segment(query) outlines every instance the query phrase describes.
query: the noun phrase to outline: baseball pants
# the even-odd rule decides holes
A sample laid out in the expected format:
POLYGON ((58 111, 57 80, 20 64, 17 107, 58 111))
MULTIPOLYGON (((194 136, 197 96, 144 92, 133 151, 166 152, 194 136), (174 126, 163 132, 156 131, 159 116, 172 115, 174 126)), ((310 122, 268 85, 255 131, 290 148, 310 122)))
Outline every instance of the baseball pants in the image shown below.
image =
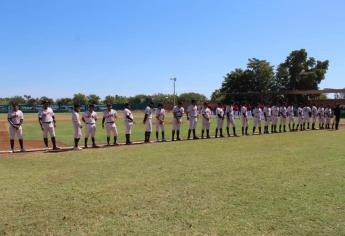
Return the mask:
POLYGON ((44 123, 42 124, 43 128, 43 138, 48 138, 48 133, 52 139, 53 138, 56 136, 55 132, 55 128, 53 123, 52 122, 50 123, 44 123))
POLYGON ((22 126, 21 126, 17 129, 12 126, 9 127, 10 140, 14 140, 16 136, 19 139, 23 139, 23 133, 22 126))

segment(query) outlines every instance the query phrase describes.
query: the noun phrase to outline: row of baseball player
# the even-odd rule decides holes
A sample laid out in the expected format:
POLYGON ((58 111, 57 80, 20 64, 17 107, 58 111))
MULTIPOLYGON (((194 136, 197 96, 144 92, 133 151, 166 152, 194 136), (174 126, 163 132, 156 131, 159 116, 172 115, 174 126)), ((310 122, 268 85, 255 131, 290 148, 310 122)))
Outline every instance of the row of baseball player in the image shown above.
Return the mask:
MULTIPOLYGON (((271 126, 271 133, 276 133, 279 124, 279 132, 286 132, 287 124, 290 131, 310 129, 310 122, 313 130, 318 120, 320 129, 331 128, 336 123, 333 110, 329 107, 324 108, 320 107, 297 107, 297 123, 295 120, 295 110, 293 106, 264 106, 262 110, 258 104, 251 112, 253 119, 253 134, 258 130, 260 135, 262 132, 262 123, 264 123, 264 133, 269 133, 269 126, 271 126)), ((173 108, 172 133, 171 141, 181 140, 180 131, 183 117, 185 113, 189 124, 188 135, 188 139, 200 139, 196 134, 196 129, 199 116, 202 120, 201 138, 210 138, 210 132, 211 120, 213 113, 207 102, 204 103, 201 109, 197 106, 196 101, 192 100, 186 111, 180 102, 173 108)), ((74 130, 74 146, 75 150, 81 150, 79 143, 82 136, 82 129, 85 125, 84 144, 84 148, 88 148, 88 141, 91 136, 92 147, 97 148, 95 137, 96 131, 97 114, 94 110, 94 105, 90 104, 86 112, 80 115, 80 105, 75 105, 72 114, 72 122, 74 130)), ((155 110, 152 103, 146 107, 143 122, 145 126, 145 143, 150 142, 154 115, 156 122, 156 140, 159 141, 159 134, 161 134, 161 141, 166 141, 165 136, 165 124, 166 112, 161 103, 155 110)), ((38 114, 38 121, 42 130, 45 147, 48 148, 48 137, 50 136, 53 147, 53 150, 59 150, 56 143, 56 133, 55 135, 56 122, 54 112, 49 105, 48 101, 44 101, 42 110, 38 114)), ((215 110, 216 120, 215 137, 224 137, 223 132, 224 120, 226 124, 227 135, 230 137, 230 128, 232 128, 233 136, 237 136, 235 122, 235 111, 232 105, 224 106, 219 103, 215 110)), ((12 108, 8 115, 11 151, 14 151, 14 142, 16 135, 20 145, 21 151, 25 151, 23 144, 23 132, 22 125, 25 117, 16 104, 12 104, 12 108)), ((117 146, 117 141, 118 133, 116 123, 118 116, 117 112, 112 109, 112 104, 107 104, 107 109, 103 112, 102 127, 106 130, 107 138, 107 144, 110 145, 111 137, 113 137, 113 144, 117 146)), ((131 144, 131 135, 134 122, 133 114, 130 109, 130 105, 128 103, 123 111, 124 124, 126 131, 126 144, 131 144)), ((240 112, 242 127, 242 135, 248 135, 248 110, 246 106, 242 106, 240 112)))

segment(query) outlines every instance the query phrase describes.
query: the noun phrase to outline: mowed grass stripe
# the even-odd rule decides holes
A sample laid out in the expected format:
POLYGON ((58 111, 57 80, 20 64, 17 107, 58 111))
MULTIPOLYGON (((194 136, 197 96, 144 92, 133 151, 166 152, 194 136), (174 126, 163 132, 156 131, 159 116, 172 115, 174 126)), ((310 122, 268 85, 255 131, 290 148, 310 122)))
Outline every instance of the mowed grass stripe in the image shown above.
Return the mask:
POLYGON ((345 149, 343 143, 344 131, 337 132, 319 131, 261 136, 142 145, 138 146, 55 154, 30 154, 14 158, 0 160, 1 197, 0 206, 2 210, 0 231, 11 234, 83 234, 190 235, 211 234, 230 235, 342 235, 345 231, 345 185, 345 149))

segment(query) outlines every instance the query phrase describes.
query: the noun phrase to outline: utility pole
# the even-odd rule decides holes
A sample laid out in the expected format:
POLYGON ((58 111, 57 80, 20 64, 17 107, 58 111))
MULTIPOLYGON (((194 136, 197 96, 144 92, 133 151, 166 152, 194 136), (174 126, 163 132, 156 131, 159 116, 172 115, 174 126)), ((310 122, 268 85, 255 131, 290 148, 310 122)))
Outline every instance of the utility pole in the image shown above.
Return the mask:
POLYGON ((176 103, 176 81, 178 80, 174 77, 175 78, 171 78, 169 79, 173 81, 173 103, 175 107, 176 103))

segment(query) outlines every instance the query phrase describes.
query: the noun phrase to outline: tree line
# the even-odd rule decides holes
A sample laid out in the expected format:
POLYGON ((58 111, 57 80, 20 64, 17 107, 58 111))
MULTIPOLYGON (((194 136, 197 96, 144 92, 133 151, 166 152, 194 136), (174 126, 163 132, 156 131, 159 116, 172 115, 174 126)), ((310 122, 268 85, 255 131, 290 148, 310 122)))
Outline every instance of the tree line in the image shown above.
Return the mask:
MULTIPOLYGON (((108 95, 102 99, 100 96, 93 94, 87 95, 80 93, 76 93, 78 94, 74 94, 72 98, 64 97, 66 98, 60 98, 55 100, 51 98, 45 96, 38 98, 34 98, 29 95, 19 96, 4 98, 0 98, 0 105, 7 105, 13 102, 19 104, 23 104, 31 106, 40 105, 44 100, 48 100, 51 104, 62 105, 72 105, 77 103, 82 105, 93 104, 97 105, 102 104, 110 103, 119 105, 123 105, 127 103, 134 104, 147 104, 151 102, 158 103, 162 103, 169 107, 173 105, 174 96, 169 94, 164 94, 144 95, 144 94, 133 96, 108 95)), ((200 103, 208 100, 206 96, 202 94, 196 93, 190 92, 192 93, 183 93, 175 97, 176 101, 180 101, 184 103, 188 103, 193 99, 200 103)))
POLYGON ((225 75, 224 80, 220 88, 213 92, 211 99, 213 101, 228 103, 234 102, 243 103, 279 103, 283 102, 294 103, 304 103, 312 99, 318 99, 320 95, 283 95, 283 91, 300 90, 318 90, 320 82, 324 79, 329 66, 329 60, 322 61, 317 60, 313 57, 308 57, 306 49, 299 49, 291 52, 287 57, 284 62, 280 63, 276 68, 268 61, 255 58, 249 59, 245 69, 237 68, 225 75))

